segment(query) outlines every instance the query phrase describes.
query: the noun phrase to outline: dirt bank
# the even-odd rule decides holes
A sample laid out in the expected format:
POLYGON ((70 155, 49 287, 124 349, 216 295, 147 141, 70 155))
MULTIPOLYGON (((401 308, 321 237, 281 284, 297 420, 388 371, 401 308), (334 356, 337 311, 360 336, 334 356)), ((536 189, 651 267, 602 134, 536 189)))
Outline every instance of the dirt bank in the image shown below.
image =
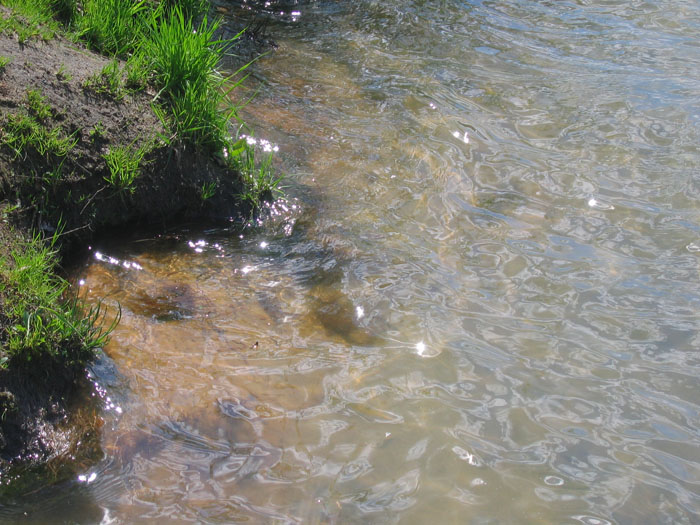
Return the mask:
POLYGON ((128 93, 121 98, 86 87, 111 61, 57 37, 48 42, 32 41, 20 45, 15 37, 0 36, 0 55, 10 60, 0 73, 0 120, 5 124, 3 134, 8 135, 7 118, 12 115, 31 114, 28 92, 38 92, 51 114, 39 122, 45 129, 74 144, 65 156, 28 146, 18 153, 6 145, 0 147, 0 197, 19 204, 24 218, 46 230, 55 227, 61 219, 65 233, 62 241, 87 240, 97 229, 139 221, 168 223, 185 217, 222 218, 234 215, 239 211, 235 196, 241 192, 240 177, 214 159, 210 154, 170 139, 151 106, 153 92, 128 93), (112 174, 105 156, 117 148, 145 152, 132 187, 120 188, 108 182, 112 174), (216 187, 216 193, 208 199, 203 198, 202 187, 216 187))

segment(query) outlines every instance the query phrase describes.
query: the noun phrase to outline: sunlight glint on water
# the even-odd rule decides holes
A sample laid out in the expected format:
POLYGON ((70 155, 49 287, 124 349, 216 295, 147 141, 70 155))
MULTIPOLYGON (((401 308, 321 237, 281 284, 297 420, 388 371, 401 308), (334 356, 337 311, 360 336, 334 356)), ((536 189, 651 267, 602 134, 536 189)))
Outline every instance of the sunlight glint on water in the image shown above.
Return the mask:
POLYGON ((124 413, 108 415, 102 436, 106 455, 91 483, 77 483, 82 498, 124 523, 177 519, 184 522, 415 523, 694 523, 700 514, 699 289, 700 7, 694 2, 417 2, 364 0, 356 2, 297 2, 294 17, 274 15, 269 31, 279 47, 254 66, 261 93, 242 113, 258 135, 279 146, 280 167, 291 174, 287 191, 292 204, 277 203, 266 226, 243 231, 184 231, 152 241, 105 242, 79 276, 91 298, 122 304, 123 320, 106 351, 124 380, 114 397, 124 413))

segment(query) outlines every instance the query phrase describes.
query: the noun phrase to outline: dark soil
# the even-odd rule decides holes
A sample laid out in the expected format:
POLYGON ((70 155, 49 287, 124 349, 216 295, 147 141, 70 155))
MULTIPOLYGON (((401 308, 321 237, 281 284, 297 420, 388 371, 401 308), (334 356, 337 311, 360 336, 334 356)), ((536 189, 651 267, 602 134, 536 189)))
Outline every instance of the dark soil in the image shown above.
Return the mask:
MULTIPOLYGON (((0 201, 16 210, 0 220, 0 254, 6 254, 19 234, 26 236, 37 230, 50 235, 59 228, 62 254, 69 254, 85 244, 98 232, 117 227, 124 228, 140 224, 168 226, 186 220, 229 220, 241 213, 237 196, 241 191, 240 178, 209 152, 171 140, 159 138, 166 131, 150 106, 155 93, 144 92, 128 95, 120 100, 85 89, 83 85, 87 78, 100 72, 110 61, 60 37, 47 42, 33 41, 20 45, 14 36, 0 35, 0 56, 12 59, 0 72, 0 201), (44 125, 78 141, 66 157, 60 158, 28 148, 19 155, 9 147, 1 145, 7 119, 13 114, 27 113, 27 90, 39 90, 53 110, 44 125), (152 149, 145 157, 133 191, 119 191, 106 181, 109 173, 104 156, 110 149, 119 146, 139 147, 150 141, 152 149), (203 184, 216 184, 216 195, 206 200, 200 196, 203 184), (60 177, 47 177, 61 162, 60 177)), ((58 363, 48 364, 52 372, 50 381, 27 370, 0 370, 0 484, 5 480, 8 467, 15 463, 43 464, 53 458, 77 455, 74 448, 94 441, 97 417, 71 428, 69 404, 85 378, 85 370, 66 370, 58 363)), ((0 295, 0 324, 4 320, 0 295)))

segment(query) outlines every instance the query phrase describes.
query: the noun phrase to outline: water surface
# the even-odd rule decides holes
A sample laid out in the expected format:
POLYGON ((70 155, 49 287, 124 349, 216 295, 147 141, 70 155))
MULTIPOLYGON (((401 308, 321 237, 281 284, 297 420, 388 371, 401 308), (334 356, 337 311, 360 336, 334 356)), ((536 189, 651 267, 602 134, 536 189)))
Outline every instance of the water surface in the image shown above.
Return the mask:
MULTIPOLYGON (((97 244, 79 278, 87 297, 122 307, 123 319, 106 350, 109 360, 95 370, 95 381, 108 386, 103 435, 104 460, 65 490, 107 523, 183 522, 326 523, 696 523, 700 517, 700 319, 700 155, 700 5, 687 1, 365 1, 304 3, 273 12, 269 31, 279 47, 256 63, 248 87, 259 94, 242 112, 257 137, 279 145, 278 166, 288 173, 287 203, 279 202, 261 228, 204 230, 191 227, 156 239, 140 238, 97 244)), ((48 507, 73 518, 65 497, 48 507)), ((232 16, 241 13, 220 1, 220 10, 232 16)))

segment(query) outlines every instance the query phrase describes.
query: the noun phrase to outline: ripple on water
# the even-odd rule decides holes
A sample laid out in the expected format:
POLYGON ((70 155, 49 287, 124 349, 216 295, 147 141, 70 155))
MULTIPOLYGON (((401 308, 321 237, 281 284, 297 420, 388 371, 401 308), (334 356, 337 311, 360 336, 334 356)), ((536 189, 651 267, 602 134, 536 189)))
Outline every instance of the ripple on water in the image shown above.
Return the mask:
POLYGON ((698 114, 698 7, 688 2, 635 3, 443 2, 426 8, 423 2, 367 1, 339 3, 295 2, 301 18, 271 17, 278 50, 255 63, 256 76, 266 80, 256 99, 240 111, 260 131, 254 138, 261 153, 279 143, 279 163, 291 174, 288 193, 300 199, 270 203, 262 220, 239 230, 186 230, 161 241, 106 244, 79 276, 81 293, 125 314, 106 350, 125 379, 124 413, 105 426, 105 459, 92 483, 79 483, 85 509, 103 507, 123 521, 233 522, 237 520, 321 523, 511 521, 606 523, 695 522, 700 512, 698 490, 698 305, 698 114))

